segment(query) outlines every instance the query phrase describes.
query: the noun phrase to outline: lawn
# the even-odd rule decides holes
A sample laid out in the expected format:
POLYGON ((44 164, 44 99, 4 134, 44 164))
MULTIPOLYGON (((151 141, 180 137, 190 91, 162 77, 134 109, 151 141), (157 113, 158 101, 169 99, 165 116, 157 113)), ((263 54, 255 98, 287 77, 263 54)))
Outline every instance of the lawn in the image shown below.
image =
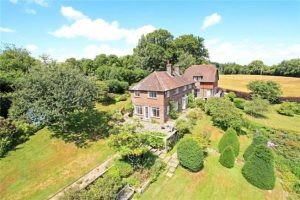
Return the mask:
POLYGON ((45 128, 40 130, 25 143, 19 145, 15 151, 11 151, 6 157, 0 160, 0 193, 1 199, 45 199, 53 194, 63 187, 71 183, 76 180, 81 176, 107 159, 114 152, 107 145, 104 140, 91 143, 87 148, 78 148, 72 143, 65 143, 60 139, 50 138, 51 132, 45 128))
POLYGON ((283 115, 277 113, 276 109, 280 106, 278 103, 277 105, 273 105, 271 106, 269 111, 262 117, 256 118, 249 115, 246 115, 246 117, 250 120, 270 127, 279 129, 290 130, 295 131, 300 133, 300 115, 296 115, 292 117, 283 115))
MULTIPOLYGON (((204 169, 197 173, 192 173, 180 167, 176 171, 173 177, 167 178, 165 174, 162 174, 157 181, 152 184, 141 197, 142 200, 161 199, 177 200, 178 199, 182 200, 199 199, 212 199, 216 200, 220 199, 225 200, 244 199, 242 200, 265 199, 284 199, 284 193, 278 181, 274 190, 270 191, 264 191, 257 188, 248 183, 244 178, 241 173, 242 164, 236 164, 234 168, 228 169, 219 164, 217 155, 210 154, 205 158, 204 169)), ((205 116, 205 118, 199 121, 195 127, 192 134, 197 134, 200 132, 211 132, 211 148, 216 149, 218 142, 222 136, 223 131, 213 126, 209 116, 205 116)), ((240 141, 241 151, 239 156, 240 160, 242 157, 242 153, 252 141, 246 136, 239 136, 240 141)))
POLYGON ((247 84, 252 81, 257 80, 271 80, 276 82, 280 84, 282 88, 283 94, 282 96, 287 96, 300 97, 300 78, 285 77, 279 76, 271 76, 251 75, 220 75, 219 86, 223 88, 236 90, 240 91, 249 92, 247 88, 247 84))
POLYGON ((120 110, 126 106, 126 105, 130 103, 131 99, 129 98, 125 101, 121 101, 114 104, 110 104, 106 105, 100 103, 96 103, 96 106, 95 106, 97 110, 106 112, 109 111, 113 111, 120 110))

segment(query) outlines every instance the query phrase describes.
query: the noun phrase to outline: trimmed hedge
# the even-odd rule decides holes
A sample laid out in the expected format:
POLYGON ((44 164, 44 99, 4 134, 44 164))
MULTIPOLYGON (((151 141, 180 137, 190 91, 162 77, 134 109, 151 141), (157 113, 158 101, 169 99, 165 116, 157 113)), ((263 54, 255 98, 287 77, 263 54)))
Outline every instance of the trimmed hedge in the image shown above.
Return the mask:
POLYGON ((255 149, 253 153, 246 162, 242 169, 242 173, 246 180, 253 185, 261 189, 268 190, 270 190, 274 188, 276 179, 274 167, 274 160, 272 152, 269 148, 264 145, 258 145, 255 149))
POLYGON ((236 157, 237 155, 238 157, 240 147, 239 140, 236 132, 233 128, 229 128, 225 133, 221 139, 218 145, 219 152, 221 153, 228 147, 226 146, 230 146, 232 147, 236 157))
POLYGON ((247 160, 253 153, 256 147, 256 146, 261 145, 265 145, 266 147, 267 143, 267 138, 261 135, 254 137, 252 142, 245 151, 243 155, 244 159, 247 160))
POLYGON ((203 166, 203 159, 204 157, 203 152, 197 141, 196 141, 191 138, 183 138, 178 145, 177 152, 179 161, 182 166, 188 169, 193 172, 196 172, 200 170, 203 166))
POLYGON ((235 154, 233 148, 231 146, 227 146, 223 152, 222 153, 219 159, 219 161, 223 166, 227 168, 231 168, 234 167, 235 158, 235 154))

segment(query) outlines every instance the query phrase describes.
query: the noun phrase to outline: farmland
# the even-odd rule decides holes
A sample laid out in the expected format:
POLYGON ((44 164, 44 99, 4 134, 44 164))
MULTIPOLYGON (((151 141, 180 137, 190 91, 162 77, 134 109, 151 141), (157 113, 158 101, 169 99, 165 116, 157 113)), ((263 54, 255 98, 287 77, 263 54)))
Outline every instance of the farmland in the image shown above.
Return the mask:
POLYGON ((251 75, 220 75, 219 86, 219 87, 229 89, 236 90, 244 92, 250 92, 247 88, 247 84, 252 81, 259 80, 271 80, 280 84, 283 92, 283 96, 285 96, 300 97, 300 78, 285 77, 275 76, 271 76, 251 75))

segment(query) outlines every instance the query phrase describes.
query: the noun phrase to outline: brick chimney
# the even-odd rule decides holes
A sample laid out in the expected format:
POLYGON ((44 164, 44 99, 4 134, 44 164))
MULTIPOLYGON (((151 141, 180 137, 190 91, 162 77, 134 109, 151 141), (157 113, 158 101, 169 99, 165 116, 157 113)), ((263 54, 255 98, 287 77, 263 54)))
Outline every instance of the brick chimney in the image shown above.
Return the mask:
POLYGON ((172 65, 168 59, 166 67, 167 74, 168 73, 171 75, 173 75, 173 72, 172 65))
POLYGON ((180 69, 179 65, 175 65, 175 75, 178 75, 179 77, 180 73, 180 69))

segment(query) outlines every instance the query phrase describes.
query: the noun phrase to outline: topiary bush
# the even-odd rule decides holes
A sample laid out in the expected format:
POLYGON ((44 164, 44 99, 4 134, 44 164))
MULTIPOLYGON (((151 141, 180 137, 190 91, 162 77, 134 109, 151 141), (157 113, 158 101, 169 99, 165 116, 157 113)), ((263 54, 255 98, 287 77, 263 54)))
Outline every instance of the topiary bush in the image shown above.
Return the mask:
POLYGON ((233 102, 235 106, 236 107, 240 109, 244 109, 244 108, 246 101, 244 99, 240 98, 235 98, 233 101, 233 102))
POLYGON ((235 158, 235 154, 233 149, 232 146, 227 146, 223 152, 222 153, 219 159, 219 161, 224 167, 231 168, 234 166, 235 158))
POLYGON ((265 145, 266 147, 267 143, 267 138, 261 135, 254 137, 252 142, 245 151, 243 155, 244 159, 247 160, 253 153, 256 147, 256 146, 261 145, 265 145))
POLYGON ((218 145, 219 152, 221 153, 229 146, 231 146, 233 149, 235 156, 238 156, 240 147, 239 140, 236 132, 233 128, 229 128, 225 133, 221 139, 218 145))
POLYGON ((253 185, 261 189, 268 190, 270 190, 274 188, 276 179, 274 167, 274 160, 272 152, 269 148, 264 145, 257 145, 253 153, 246 162, 242 169, 242 173, 246 180, 253 185))
POLYGON ((178 145, 177 152, 178 158, 181 165, 186 168, 193 172, 196 172, 200 170, 203 166, 203 159, 204 157, 203 152, 201 148, 197 142, 191 138, 183 138, 178 145))

